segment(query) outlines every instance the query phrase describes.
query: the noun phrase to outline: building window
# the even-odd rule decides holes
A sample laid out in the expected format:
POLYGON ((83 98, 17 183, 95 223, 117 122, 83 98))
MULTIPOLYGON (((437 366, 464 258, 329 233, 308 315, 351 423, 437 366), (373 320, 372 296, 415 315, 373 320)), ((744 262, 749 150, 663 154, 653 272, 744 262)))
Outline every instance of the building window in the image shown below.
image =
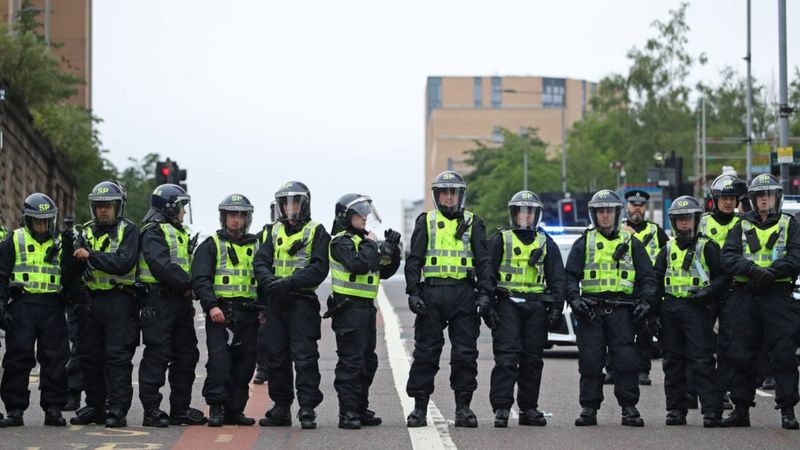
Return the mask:
POLYGON ((482 106, 482 77, 474 77, 474 87, 473 91, 474 95, 474 107, 479 108, 482 106))
POLYGON ((494 76, 492 79, 492 107, 497 108, 501 107, 501 77, 494 76))
POLYGON ((427 94, 427 116, 430 116, 432 110, 441 107, 442 101, 441 77, 428 77, 427 94))
POLYGON ((504 142, 504 138, 502 132, 502 128, 497 126, 493 128, 492 139, 494 143, 502 144, 504 142))
POLYGON ((565 79, 553 78, 543 78, 542 101, 542 106, 545 108, 562 108, 565 104, 565 79))
POLYGON ((527 136, 528 132, 528 127, 526 126, 520 126, 519 129, 519 133, 518 133, 520 137, 524 138, 527 136))

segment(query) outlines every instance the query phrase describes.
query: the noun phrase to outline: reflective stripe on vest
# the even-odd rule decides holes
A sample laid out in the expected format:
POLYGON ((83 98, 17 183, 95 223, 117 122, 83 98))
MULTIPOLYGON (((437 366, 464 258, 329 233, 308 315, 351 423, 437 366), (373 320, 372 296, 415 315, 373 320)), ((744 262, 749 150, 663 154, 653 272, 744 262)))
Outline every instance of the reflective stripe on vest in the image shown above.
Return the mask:
MULTIPOLYGON (((332 291, 342 295, 360 297, 370 299, 374 299, 377 295, 379 288, 380 273, 376 272, 371 272, 362 275, 358 275, 350 272, 338 261, 334 259, 329 247, 329 261, 332 279, 332 291)), ((363 240, 360 236, 347 234, 345 230, 334 236, 336 238, 343 236, 352 240, 355 245, 357 251, 360 244, 363 240)))
POLYGON ((674 239, 667 243, 667 268, 664 279, 664 292, 678 298, 685 298, 689 296, 689 289, 697 287, 704 287, 710 284, 708 275, 709 269, 705 259, 704 252, 705 245, 708 240, 702 237, 696 241, 692 263, 689 270, 684 270, 682 266, 688 249, 680 249, 674 239))
POLYGON ((658 228, 654 223, 647 222, 647 226, 641 231, 633 234, 634 236, 644 244, 645 240, 649 236, 649 240, 644 247, 651 261, 654 262, 660 249, 658 238, 658 228))
MULTIPOLYGON (((188 251, 189 241, 189 236, 186 228, 179 230, 171 224, 165 223, 158 223, 158 224, 164 235, 168 245, 170 261, 175 264, 181 267, 187 274, 191 274, 191 256, 188 251)), ((140 250, 139 269, 139 280, 143 282, 152 284, 158 282, 150 271, 146 261, 140 250)))
POLYGON ((9 279, 10 284, 20 283, 26 292, 36 294, 56 293, 61 291, 61 271, 60 266, 61 248, 55 257, 56 265, 45 262, 47 252, 55 243, 52 238, 42 243, 35 240, 29 233, 26 228, 20 228, 14 231, 13 240, 16 244, 17 249, 16 253, 15 264, 9 279))
POLYGON ((585 262, 581 284, 583 292, 589 293, 612 292, 621 292, 625 294, 632 294, 633 290, 636 272, 633 264, 631 239, 633 235, 626 231, 620 231, 618 237, 613 240, 609 240, 596 230, 592 229, 586 233, 586 243, 585 262), (628 243, 628 250, 619 263, 613 259, 613 254, 619 244, 628 243))
POLYGON ((428 211, 426 217, 428 242, 425 257, 425 263, 422 269, 423 276, 427 278, 444 278, 465 279, 470 268, 474 267, 473 256, 470 239, 472 228, 473 214, 467 211, 463 212, 463 219, 470 223, 460 240, 455 239, 455 235, 459 220, 445 218, 438 210, 428 211))
POLYGON ((498 286, 512 291, 528 293, 543 293, 546 287, 544 270, 543 266, 546 253, 546 236, 542 231, 537 232, 534 241, 529 244, 524 244, 512 230, 503 230, 502 235, 504 250, 504 256, 498 271, 498 286), (531 267, 528 263, 531 253, 537 249, 542 249, 542 254, 535 267, 531 267))
POLYGON ((738 216, 734 216, 728 224, 723 225, 716 221, 716 220, 711 213, 704 213, 701 217, 698 227, 698 234, 702 234, 717 243, 721 250, 724 247, 725 241, 729 232, 740 219, 738 216))
POLYGON ((257 296, 257 287, 252 265, 254 256, 258 248, 258 242, 241 245, 228 241, 222 241, 215 233, 212 238, 216 246, 217 255, 213 289, 216 297, 227 298, 240 297, 254 300, 257 296), (230 251, 235 252, 238 264, 234 264, 229 255, 230 251))
MULTIPOLYGON (((94 237, 91 227, 91 222, 84 225, 83 229, 84 235, 93 252, 98 252, 115 253, 118 249, 124 235, 124 228, 129 225, 123 220, 119 222, 116 228, 116 235, 112 236, 109 232, 98 237, 94 237), (110 243, 106 243, 110 240, 110 243)), ((110 290, 116 285, 133 285, 135 281, 136 266, 130 272, 124 275, 113 275, 96 269, 92 270, 93 279, 87 282, 87 287, 92 290, 110 290)))
MULTIPOLYGON (((286 225, 282 222, 278 222, 273 225, 272 230, 272 239, 274 251, 273 258, 273 271, 276 276, 282 278, 291 276, 295 270, 306 267, 310 262, 310 257, 315 233, 318 223, 312 221, 308 221, 301 230, 288 237, 286 233, 286 225), (298 241, 305 243, 296 254, 290 255, 287 251, 298 241)), ((316 287, 304 289, 314 291, 316 287)))
MULTIPOLYGON (((770 267, 775 260, 785 257, 787 253, 786 250, 790 217, 782 214, 778 222, 766 229, 761 229, 753 225, 751 221, 743 220, 741 223, 741 238, 744 258, 753 262, 760 267, 770 267), (747 233, 754 229, 761 247, 756 253, 752 253, 746 239, 747 233), (777 233, 777 240, 771 248, 767 248, 767 244, 770 238, 775 233, 777 233)), ((743 283, 748 281, 749 277, 736 275, 735 280, 743 283)), ((790 277, 785 277, 774 281, 781 282, 787 282, 792 281, 790 277)))

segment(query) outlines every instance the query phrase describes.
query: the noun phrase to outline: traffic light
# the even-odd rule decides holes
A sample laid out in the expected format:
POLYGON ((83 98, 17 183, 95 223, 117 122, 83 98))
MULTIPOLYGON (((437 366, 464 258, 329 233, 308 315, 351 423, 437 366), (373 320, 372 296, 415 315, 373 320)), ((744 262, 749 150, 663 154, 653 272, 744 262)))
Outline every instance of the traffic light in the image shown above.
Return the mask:
POLYGON ((180 169, 177 163, 173 162, 172 165, 172 170, 170 174, 172 178, 170 182, 178 185, 188 192, 188 188, 185 182, 187 175, 187 170, 183 169, 180 169))
POLYGON ((708 196, 705 200, 705 211, 708 212, 712 211, 714 207, 714 202, 712 197, 708 196))
POLYGON ((575 199, 569 198, 563 198, 559 200, 559 221, 562 226, 578 226, 576 202, 575 199))
POLYGON ((167 184, 176 184, 188 191, 187 185, 185 181, 187 177, 187 170, 183 169, 180 169, 177 163, 168 158, 164 161, 158 161, 156 167, 156 172, 155 177, 156 181, 156 185, 167 184))

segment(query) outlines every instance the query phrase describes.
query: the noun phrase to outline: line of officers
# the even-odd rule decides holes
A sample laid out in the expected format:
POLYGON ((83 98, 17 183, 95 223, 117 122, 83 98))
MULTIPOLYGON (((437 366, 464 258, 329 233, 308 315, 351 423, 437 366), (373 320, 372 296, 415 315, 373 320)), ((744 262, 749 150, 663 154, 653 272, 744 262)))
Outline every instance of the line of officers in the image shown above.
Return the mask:
MULTIPOLYGON (((125 192, 116 182, 100 182, 89 196, 93 220, 62 240, 55 232, 57 206, 44 194, 29 195, 23 207, 24 226, 9 234, 0 247, 0 321, 7 334, 0 395, 8 411, 3 426, 20 426, 29 403, 28 377, 38 358, 45 425, 65 426, 61 410, 67 398, 65 367, 69 354, 64 302, 77 303, 79 352, 87 402, 69 422, 122 427, 132 400, 131 359, 141 336, 145 348, 139 370, 139 396, 144 408, 143 426, 255 424, 243 413, 256 360, 259 321, 263 322, 269 395, 275 402, 258 423, 263 426, 291 426, 291 405, 297 396, 301 428, 316 428, 315 409, 321 402, 318 342, 321 328, 320 303, 315 291, 331 270, 332 290, 324 317, 331 317, 339 357, 333 382, 339 398, 339 427, 353 429, 381 424, 382 419, 369 409, 369 389, 377 369, 375 307, 380 281, 395 274, 400 262, 400 234, 388 229, 380 246, 366 220, 379 217, 368 195, 348 194, 337 201, 332 236, 310 217, 311 195, 305 184, 292 180, 275 192, 277 220, 256 235, 248 233, 254 207, 242 194, 229 195, 219 205, 220 229, 198 246, 182 223, 189 197, 178 185, 156 187, 141 231, 124 217, 125 192), (192 299, 197 299, 205 312, 208 358, 203 394, 209 406, 209 415, 189 406, 198 356, 192 299), (160 389, 168 379, 170 386, 170 414, 162 410, 160 389)), ((492 331, 495 363, 491 376, 490 397, 497 427, 506 427, 516 394, 520 425, 544 426, 548 423, 538 404, 547 332, 562 328, 565 299, 577 318, 581 410, 575 426, 595 425, 603 397, 603 369, 609 358, 614 368, 614 392, 622 410, 622 426, 644 426, 637 406, 642 360, 635 347, 635 334, 648 327, 657 334, 663 351, 668 425, 686 425, 688 390, 699 394, 705 427, 748 426, 755 393, 758 353, 765 347, 776 378, 776 401, 784 428, 799 429, 793 410, 798 401, 797 347, 800 307, 792 298, 793 283, 800 270, 800 230, 795 219, 781 213, 782 185, 770 174, 756 176, 749 187, 735 176, 723 175, 713 183, 714 211, 706 215, 694 197, 677 197, 668 211, 674 238, 668 241, 658 237, 659 228, 643 219, 642 192, 628 198, 628 222, 622 226, 624 200, 612 190, 597 191, 588 204, 592 225, 573 245, 565 265, 555 242, 539 226, 544 205, 533 191, 518 192, 508 203, 510 225, 487 239, 483 220, 465 208, 466 182, 457 172, 445 171, 431 183, 435 208, 417 217, 405 266, 408 306, 415 315, 413 360, 406 389, 416 406, 406 419, 409 427, 424 426, 447 328, 451 345, 450 387, 454 390, 456 427, 477 427, 477 419, 470 406, 477 383, 477 343, 481 318, 492 331), (722 419, 724 391, 730 391, 734 410, 722 419), (739 203, 751 205, 753 210, 737 216, 739 203), (719 319, 719 340, 712 332, 719 319)))

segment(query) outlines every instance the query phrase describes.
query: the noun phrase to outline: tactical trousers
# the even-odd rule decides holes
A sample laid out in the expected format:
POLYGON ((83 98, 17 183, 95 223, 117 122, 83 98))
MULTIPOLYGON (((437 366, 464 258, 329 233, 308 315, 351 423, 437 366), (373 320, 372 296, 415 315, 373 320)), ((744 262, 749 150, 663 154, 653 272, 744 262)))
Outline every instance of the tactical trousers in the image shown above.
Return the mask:
POLYGON ((687 407, 685 400, 688 388, 687 373, 691 378, 693 386, 699 396, 703 413, 721 413, 723 409, 722 400, 722 390, 719 385, 715 367, 714 353, 715 343, 713 332, 712 311, 704 305, 689 300, 666 296, 660 307, 661 330, 659 340, 663 353, 663 369, 665 376, 666 410, 676 409, 686 411, 687 407))
POLYGON ((81 368, 80 358, 77 347, 78 331, 78 315, 77 306, 67 308, 67 314, 68 334, 70 345, 70 357, 66 367, 68 382, 68 387, 69 391, 75 391, 80 392, 84 391, 84 387, 81 368))
POLYGON ((267 341, 268 335, 266 325, 260 323, 259 326, 257 336, 257 358, 256 365, 258 369, 267 370, 267 341))
POLYGON ((76 311, 78 318, 78 348, 86 393, 86 404, 102 410, 106 409, 106 402, 109 409, 114 408, 126 413, 130 408, 133 394, 132 379, 132 359, 139 340, 138 304, 131 294, 118 289, 91 291, 89 300, 77 306, 76 311))
POLYGON ((800 398, 798 394, 798 361, 796 355, 798 332, 800 325, 800 304, 792 298, 792 285, 788 283, 776 283, 769 288, 756 293, 744 288, 737 288, 724 304, 721 312, 720 349, 732 367, 731 397, 733 404, 751 405, 755 397, 758 353, 766 347, 776 382, 775 401, 778 408, 795 406, 800 398))
POLYGON ((576 332, 579 355, 580 391, 579 398, 581 406, 599 409, 603 399, 603 369, 608 351, 614 367, 614 392, 620 407, 634 406, 638 403, 639 397, 638 374, 640 367, 639 356, 634 346, 634 331, 630 308, 624 307, 611 308, 607 310, 603 307, 594 307, 596 314, 593 318, 579 318, 576 332))
POLYGON ((206 338, 208 353, 208 359, 206 364, 207 374, 202 393, 208 404, 222 404, 228 413, 243 412, 249 397, 249 385, 256 363, 256 345, 258 330, 258 320, 256 311, 238 306, 233 301, 221 302, 220 307, 225 315, 226 323, 222 324, 214 323, 206 314, 206 338))
POLYGON ((514 401, 514 385, 518 384, 517 395, 517 403, 520 410, 537 409, 543 366, 543 353, 547 338, 547 321, 548 309, 546 304, 535 300, 528 300, 523 303, 514 303, 509 300, 501 300, 496 307, 500 325, 492 331, 495 366, 491 374, 490 400, 493 410, 502 409, 510 409, 514 401))
POLYGON ((4 373, 0 385, 0 394, 7 411, 26 410, 30 403, 29 376, 37 361, 40 363, 39 387, 41 391, 40 404, 43 410, 53 405, 60 408, 67 402, 67 389, 66 364, 69 358, 69 348, 68 333, 63 302, 55 294, 37 295, 26 294, 9 304, 8 310, 13 317, 13 329, 6 331, 6 351, 3 360, 4 373))
POLYGON ((292 293, 293 301, 288 308, 282 309, 276 300, 268 300, 266 315, 266 327, 268 340, 267 351, 267 359, 269 375, 268 387, 270 396, 275 403, 290 406, 294 399, 294 391, 296 387, 299 406, 314 408, 322 402, 324 396, 319 388, 321 377, 318 364, 319 357, 318 342, 321 336, 321 321, 319 300, 314 293, 300 294, 292 293), (293 367, 295 379, 293 384, 293 367))
POLYGON ((199 358, 198 343, 195 330, 193 308, 191 300, 172 295, 164 295, 156 288, 145 297, 142 304, 142 339, 145 346, 139 368, 139 397, 146 411, 159 406, 163 397, 159 391, 165 383, 167 369, 169 371, 170 395, 170 406, 172 411, 184 411, 189 407, 192 388, 195 378, 195 368, 199 358))
POLYGON ((376 309, 372 300, 353 299, 341 310, 332 317, 332 328, 336 336, 338 360, 335 371, 334 386, 338 394, 340 415, 346 412, 355 412, 360 413, 366 411, 369 405, 369 390, 378 366, 378 358, 375 352, 376 344, 376 309))
POLYGON ((480 319, 475 310, 475 291, 464 279, 455 284, 445 285, 433 285, 427 284, 423 287, 422 294, 426 309, 426 314, 415 317, 415 346, 406 390, 408 395, 413 397, 432 394, 434 390, 434 380, 439 368, 439 363, 444 341, 443 331, 447 327, 451 346, 450 363, 451 367, 450 384, 454 392, 474 392, 477 387, 477 364, 478 352, 476 342, 479 333, 480 319))

